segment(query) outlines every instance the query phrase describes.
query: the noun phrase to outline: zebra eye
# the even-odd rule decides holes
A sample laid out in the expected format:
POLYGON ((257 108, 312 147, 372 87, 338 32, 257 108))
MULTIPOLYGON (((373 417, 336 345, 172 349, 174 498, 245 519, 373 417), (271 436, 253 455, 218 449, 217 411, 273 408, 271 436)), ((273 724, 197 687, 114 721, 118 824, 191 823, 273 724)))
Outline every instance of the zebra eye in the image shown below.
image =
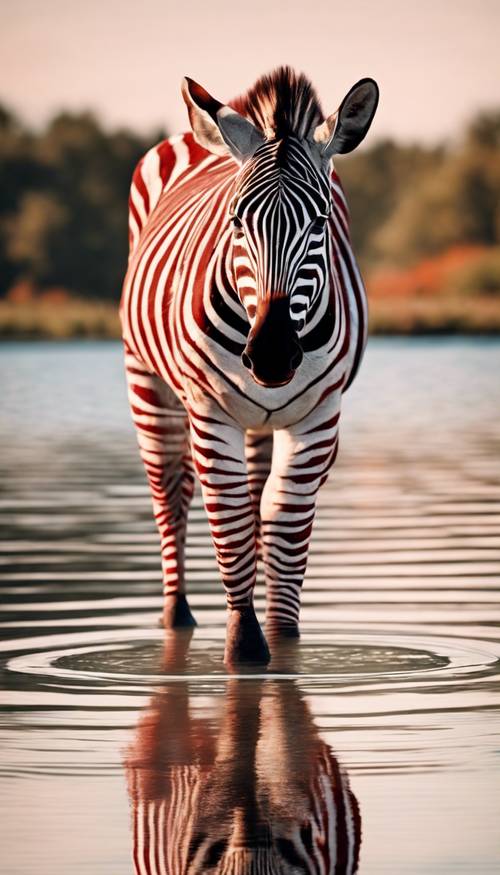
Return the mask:
POLYGON ((326 225, 328 218, 327 216, 318 216, 312 224, 312 231, 319 232, 323 231, 326 225))
POLYGON ((238 216, 234 215, 231 215, 231 220, 233 227, 235 231, 242 231, 242 223, 238 216))

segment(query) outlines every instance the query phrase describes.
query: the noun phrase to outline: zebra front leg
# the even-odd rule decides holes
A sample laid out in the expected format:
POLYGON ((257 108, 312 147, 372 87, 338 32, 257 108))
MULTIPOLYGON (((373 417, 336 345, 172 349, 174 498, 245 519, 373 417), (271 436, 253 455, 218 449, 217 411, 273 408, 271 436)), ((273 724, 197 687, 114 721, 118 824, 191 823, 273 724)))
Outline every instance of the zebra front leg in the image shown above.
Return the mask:
POLYGON ((184 564, 184 551, 188 508, 192 497, 194 484, 194 472, 190 454, 188 426, 186 412, 169 387, 158 377, 148 372, 137 358, 127 351, 125 358, 129 400, 141 454, 151 490, 155 518, 160 535, 164 601, 162 623, 165 628, 196 626, 188 605, 185 593, 184 564))
POLYGON ((338 443, 338 412, 330 409, 317 410, 292 429, 275 432, 271 473, 264 488, 261 503, 261 531, 266 580, 266 630, 274 637, 278 635, 298 637, 301 589, 307 565, 309 543, 315 514, 318 489, 325 482, 336 455, 338 443))
POLYGON ((248 481, 245 453, 245 434, 243 429, 224 419, 223 414, 207 416, 190 411, 193 461, 201 483, 203 497, 222 581, 225 588, 228 612, 224 660, 228 665, 244 662, 268 663, 270 657, 268 648, 253 608, 253 598, 256 576, 256 535, 254 515, 248 481))

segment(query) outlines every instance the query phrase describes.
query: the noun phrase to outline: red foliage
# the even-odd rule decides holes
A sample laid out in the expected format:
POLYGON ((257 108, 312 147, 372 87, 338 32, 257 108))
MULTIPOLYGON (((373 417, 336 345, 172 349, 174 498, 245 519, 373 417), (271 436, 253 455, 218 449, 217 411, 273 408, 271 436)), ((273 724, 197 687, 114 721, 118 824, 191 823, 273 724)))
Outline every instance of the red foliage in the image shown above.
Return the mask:
POLYGON ((57 287, 46 288, 42 290, 29 280, 21 280, 8 290, 5 298, 10 302, 17 305, 21 305, 33 302, 40 302, 46 304, 63 304, 73 299, 71 294, 63 288, 57 287))
POLYGON ((6 294, 6 300, 15 304, 22 304, 30 302, 36 297, 36 289, 32 282, 28 280, 19 280, 15 285, 10 288, 6 294))
POLYGON ((448 290, 448 282, 452 275, 463 267, 481 259, 487 250, 487 247, 476 245, 464 245, 453 247, 432 258, 425 259, 409 268, 401 269, 381 269, 376 271, 368 277, 367 284, 370 297, 375 298, 432 296, 448 290))
POLYGON ((63 304, 69 301, 72 297, 64 288, 55 287, 41 291, 38 297, 41 302, 49 304, 63 304))

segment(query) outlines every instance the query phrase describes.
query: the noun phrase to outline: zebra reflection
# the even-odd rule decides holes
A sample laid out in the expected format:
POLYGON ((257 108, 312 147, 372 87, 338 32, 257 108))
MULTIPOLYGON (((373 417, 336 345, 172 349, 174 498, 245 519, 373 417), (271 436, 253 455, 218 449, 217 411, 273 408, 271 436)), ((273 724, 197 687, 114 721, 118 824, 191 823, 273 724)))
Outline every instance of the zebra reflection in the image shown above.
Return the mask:
MULTIPOLYGON (((154 696, 140 721, 125 760, 133 818, 133 858, 136 875, 285 875, 348 875, 357 871, 361 833, 359 809, 346 775, 328 745, 321 740, 299 687, 291 680, 261 680, 231 678, 227 683, 223 709, 218 721, 192 713, 188 681, 169 684, 154 696)), ((173 658, 182 661, 182 648, 188 649, 187 638, 167 640, 167 668, 171 670, 173 658)))

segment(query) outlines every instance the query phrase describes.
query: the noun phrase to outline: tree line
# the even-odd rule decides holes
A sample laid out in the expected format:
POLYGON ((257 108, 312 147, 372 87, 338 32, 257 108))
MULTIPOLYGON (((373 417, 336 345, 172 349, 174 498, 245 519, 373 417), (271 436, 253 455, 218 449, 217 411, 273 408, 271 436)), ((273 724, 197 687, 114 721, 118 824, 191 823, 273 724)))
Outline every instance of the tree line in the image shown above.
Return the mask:
MULTIPOLYGON (((107 131, 91 113, 59 113, 40 131, 31 130, 6 108, 0 107, 0 297, 23 281, 40 290, 61 289, 82 299, 117 300, 127 260, 127 200, 131 174, 136 163, 148 148, 166 135, 161 129, 144 136, 125 129, 107 131)), ((500 230, 500 110, 479 113, 454 142, 432 146, 399 144, 390 138, 376 142, 336 161, 351 209, 354 247, 363 269, 368 272, 389 266, 403 268, 457 246, 498 247, 500 230)))

